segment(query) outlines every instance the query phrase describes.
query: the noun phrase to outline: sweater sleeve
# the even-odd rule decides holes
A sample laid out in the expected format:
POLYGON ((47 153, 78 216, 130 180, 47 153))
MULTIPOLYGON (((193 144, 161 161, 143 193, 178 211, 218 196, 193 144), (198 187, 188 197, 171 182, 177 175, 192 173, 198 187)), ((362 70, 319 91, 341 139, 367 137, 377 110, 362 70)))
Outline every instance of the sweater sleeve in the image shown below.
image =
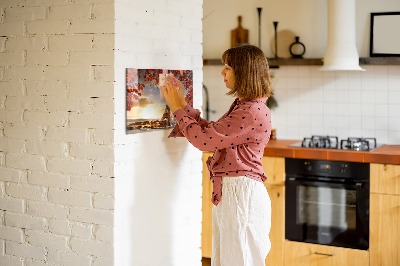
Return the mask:
MULTIPOLYGON (((189 104, 187 104, 184 110, 184 113, 188 116, 192 118, 199 123, 200 126, 204 127, 208 125, 209 123, 208 121, 200 117, 200 111, 196 109, 195 109, 189 104)), ((177 124, 172 131, 168 137, 185 137, 180 130, 179 124, 177 124)))
POLYGON ((207 125, 203 124, 187 114, 184 110, 180 109, 173 113, 179 124, 180 131, 189 141, 194 146, 202 151, 208 151, 227 148, 253 141, 249 134, 250 131, 254 130, 256 126, 263 126, 262 125, 257 125, 257 121, 249 109, 235 109, 228 115, 222 118, 217 122, 208 123, 207 125))

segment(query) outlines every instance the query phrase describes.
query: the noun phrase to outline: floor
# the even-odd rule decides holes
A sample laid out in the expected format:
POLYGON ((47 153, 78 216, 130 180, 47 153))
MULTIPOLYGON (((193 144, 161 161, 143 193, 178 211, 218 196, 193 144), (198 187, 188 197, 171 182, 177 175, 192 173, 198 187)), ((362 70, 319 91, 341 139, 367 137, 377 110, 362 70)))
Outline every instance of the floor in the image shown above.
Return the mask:
POLYGON ((211 266, 211 259, 209 258, 204 258, 203 256, 202 261, 202 266, 211 266))

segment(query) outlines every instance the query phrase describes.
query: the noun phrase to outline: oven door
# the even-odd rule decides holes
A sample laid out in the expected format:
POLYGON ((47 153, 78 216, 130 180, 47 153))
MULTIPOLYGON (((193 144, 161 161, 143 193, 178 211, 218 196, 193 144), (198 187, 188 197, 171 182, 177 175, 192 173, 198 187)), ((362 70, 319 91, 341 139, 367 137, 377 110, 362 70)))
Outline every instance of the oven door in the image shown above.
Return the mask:
POLYGON ((354 183, 323 181, 317 179, 312 181, 304 178, 286 176, 286 200, 285 213, 286 217, 285 230, 286 239, 296 241, 352 248, 367 250, 369 246, 369 187, 368 183, 354 183))

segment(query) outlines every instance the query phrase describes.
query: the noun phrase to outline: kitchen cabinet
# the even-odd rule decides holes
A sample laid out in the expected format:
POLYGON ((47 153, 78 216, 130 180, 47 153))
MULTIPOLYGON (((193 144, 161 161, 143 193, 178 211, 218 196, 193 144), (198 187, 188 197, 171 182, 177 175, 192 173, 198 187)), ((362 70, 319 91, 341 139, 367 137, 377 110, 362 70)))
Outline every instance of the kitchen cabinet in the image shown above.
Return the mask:
POLYGON ((313 244, 290 241, 285 240, 284 247, 285 256, 284 265, 287 266, 314 266, 318 265, 329 266, 345 265, 358 266, 362 266, 369 265, 369 255, 368 251, 345 248, 313 244))
MULTIPOLYGON (((283 265, 283 261, 284 225, 284 182, 285 178, 284 173, 284 157, 263 157, 262 161, 265 173, 269 177, 265 183, 266 187, 271 200, 272 210, 272 216, 270 238, 272 246, 270 251, 266 259, 266 265, 283 265)), ((210 181, 210 176, 206 164, 207 158, 213 154, 210 152, 203 152, 203 183, 202 206, 202 210, 203 214, 202 219, 202 257, 210 258, 212 254, 212 205, 211 201, 212 189, 212 184, 210 181)))
POLYGON ((202 233, 201 237, 202 249, 202 257, 211 258, 212 252, 212 207, 213 205, 211 201, 212 191, 212 183, 210 180, 210 175, 206 163, 208 157, 214 154, 211 152, 204 152, 202 156, 203 166, 203 179, 202 184, 203 188, 202 197, 202 233))
POLYGON ((400 265, 400 184, 400 165, 378 164, 370 164, 371 174, 370 173, 371 184, 370 207, 370 266, 381 265, 400 265))

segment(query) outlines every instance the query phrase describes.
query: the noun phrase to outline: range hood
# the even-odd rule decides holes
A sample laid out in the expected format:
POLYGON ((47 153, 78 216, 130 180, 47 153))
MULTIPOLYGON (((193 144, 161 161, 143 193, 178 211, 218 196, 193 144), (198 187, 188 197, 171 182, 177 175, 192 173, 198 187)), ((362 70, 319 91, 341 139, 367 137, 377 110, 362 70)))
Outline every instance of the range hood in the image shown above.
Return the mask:
POLYGON ((319 70, 326 71, 334 71, 347 70, 366 71, 359 66, 359 57, 356 46, 356 22, 355 20, 356 8, 355 0, 328 0, 328 42, 324 57, 323 65, 319 70))

